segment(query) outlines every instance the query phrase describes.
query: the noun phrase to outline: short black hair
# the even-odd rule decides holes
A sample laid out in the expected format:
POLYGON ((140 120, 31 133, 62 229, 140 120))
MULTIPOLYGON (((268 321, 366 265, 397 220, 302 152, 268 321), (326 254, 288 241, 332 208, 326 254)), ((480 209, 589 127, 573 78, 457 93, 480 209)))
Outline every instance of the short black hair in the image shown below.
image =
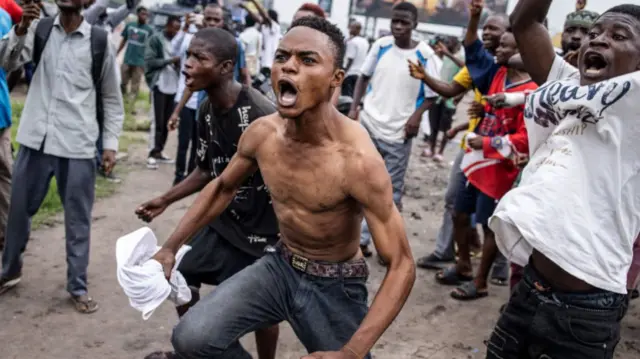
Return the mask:
POLYGON ((238 51, 238 47, 237 42, 234 36, 226 30, 217 28, 205 28, 198 31, 194 36, 194 38, 201 39, 206 43, 208 51, 220 62, 230 60, 234 65, 236 62, 238 51))
POLYGON ((252 27, 257 23, 251 14, 247 14, 245 17, 245 23, 246 27, 252 27))
POLYGON ((294 28, 302 26, 310 28, 323 33, 329 38, 334 48, 334 65, 341 69, 346 50, 345 39, 343 34, 339 28, 324 18, 313 16, 305 16, 293 22, 290 27, 289 31, 294 28))
POLYGON ((271 9, 270 8, 267 12, 267 13, 272 20, 277 23, 279 22, 278 19, 278 14, 275 10, 271 9))
POLYGON ((511 26, 510 21, 509 15, 502 13, 495 13, 486 17, 485 22, 484 20, 483 27, 490 19, 495 18, 499 19, 505 27, 505 29, 511 26))
POLYGON ((621 5, 615 6, 606 11, 603 15, 607 13, 616 13, 628 15, 632 17, 636 20, 640 22, 640 6, 636 5, 628 4, 623 4, 621 5))
POLYGON ((396 4, 392 9, 392 11, 406 11, 411 13, 415 22, 417 22, 418 16, 418 10, 416 6, 413 3, 409 2, 403 2, 396 4))
POLYGON ((136 11, 137 14, 139 14, 144 11, 147 12, 148 12, 148 9, 147 8, 143 6, 139 6, 136 11))
POLYGON ((175 15, 169 15, 167 19, 166 25, 169 25, 174 22, 179 22, 180 24, 181 20, 180 17, 179 17, 175 15))

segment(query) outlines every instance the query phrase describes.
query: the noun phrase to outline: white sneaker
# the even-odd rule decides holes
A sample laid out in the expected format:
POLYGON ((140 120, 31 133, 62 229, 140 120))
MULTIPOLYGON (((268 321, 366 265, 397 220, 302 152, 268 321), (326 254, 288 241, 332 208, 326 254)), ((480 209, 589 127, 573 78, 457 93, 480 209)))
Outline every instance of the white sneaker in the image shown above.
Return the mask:
POLYGON ((148 169, 158 169, 158 163, 156 159, 152 157, 149 157, 148 156, 146 165, 148 169))

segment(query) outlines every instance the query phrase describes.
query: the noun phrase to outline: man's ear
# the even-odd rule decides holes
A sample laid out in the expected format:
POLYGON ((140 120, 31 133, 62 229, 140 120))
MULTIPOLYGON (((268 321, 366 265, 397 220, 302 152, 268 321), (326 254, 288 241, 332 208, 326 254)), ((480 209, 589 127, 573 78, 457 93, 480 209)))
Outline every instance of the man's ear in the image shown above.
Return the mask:
POLYGON ((345 77, 345 72, 342 68, 338 68, 334 71, 331 83, 331 88, 338 88, 342 86, 343 81, 345 77))
POLYGON ((230 60, 225 60, 221 65, 221 73, 222 75, 226 75, 234 72, 235 64, 230 60))

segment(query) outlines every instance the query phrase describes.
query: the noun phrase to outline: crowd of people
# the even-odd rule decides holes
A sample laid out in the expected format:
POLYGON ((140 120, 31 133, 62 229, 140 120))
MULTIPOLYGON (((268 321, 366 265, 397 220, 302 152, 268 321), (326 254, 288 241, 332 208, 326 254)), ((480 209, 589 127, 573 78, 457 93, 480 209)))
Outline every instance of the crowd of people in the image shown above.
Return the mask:
POLYGON ((100 308, 87 289, 92 207, 97 174, 112 179, 126 109, 134 111, 143 78, 150 91, 152 112, 147 168, 175 162, 164 151, 171 130, 179 132, 174 177, 171 189, 134 209, 141 221, 152 222, 173 204, 198 192, 195 201, 154 258, 169 279, 181 246, 192 246, 177 268, 191 289, 191 302, 175 308, 180 319, 172 334, 173 352, 152 352, 146 359, 251 358, 238 339, 254 331, 259 359, 275 359, 280 323, 287 321, 310 354, 305 359, 371 358, 370 350, 401 310, 414 284, 416 267, 433 271, 438 284, 452 287, 451 297, 465 302, 488 297, 489 284, 509 286, 512 292, 487 343, 487 358, 612 358, 620 337, 620 325, 637 290, 640 267, 640 175, 637 158, 638 106, 633 103, 640 69, 640 5, 618 5, 599 15, 585 8, 584 0, 565 19, 561 50, 554 48, 545 23, 552 0, 520 0, 511 15, 493 14, 483 19, 484 0, 472 0, 464 39, 439 36, 428 43, 413 38, 419 12, 411 2, 397 2, 392 11, 391 34, 370 42, 361 36, 362 24, 351 20, 346 38, 317 5, 305 3, 295 14, 290 28, 282 35, 277 13, 249 0, 243 28, 231 27, 223 7, 215 1, 184 18, 170 17, 159 32, 148 24, 149 11, 134 0, 107 14, 105 1, 57 0, 58 14, 44 15, 40 2, 5 3, 0 10, 0 183, 0 232, 3 245, 0 295, 20 284, 32 217, 39 210, 54 175, 64 210, 67 257, 67 291, 76 310, 89 314, 100 308), (463 132, 462 141, 450 171, 443 216, 435 250, 414 262, 402 220, 404 184, 413 145, 420 145, 422 157, 443 165, 447 142, 463 132), (27 63, 34 69, 15 140, 20 144, 14 163, 11 145, 11 112, 7 74, 24 69, 27 63), (372 243, 387 272, 372 302, 368 300, 367 282, 372 243), (474 95, 463 123, 453 127, 453 117, 467 91, 474 95), (137 20, 125 25, 120 44, 113 44, 111 32, 132 12, 137 20), (352 98, 350 109, 340 110, 340 95, 352 98), (270 77, 273 99, 258 84, 270 77), (201 284, 217 286, 210 294, 200 297, 201 284), (115 56, 124 50, 121 67, 115 56), (481 262, 474 272, 472 257, 481 262), (422 133, 424 143, 413 144, 422 133))

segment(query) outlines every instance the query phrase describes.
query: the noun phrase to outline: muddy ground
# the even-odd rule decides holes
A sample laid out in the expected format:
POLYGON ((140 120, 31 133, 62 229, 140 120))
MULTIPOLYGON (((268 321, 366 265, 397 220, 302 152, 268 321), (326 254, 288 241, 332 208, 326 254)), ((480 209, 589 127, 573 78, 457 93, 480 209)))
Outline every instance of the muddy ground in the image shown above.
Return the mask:
MULTIPOLYGON (((78 314, 70 305, 64 288, 65 278, 64 227, 59 217, 56 225, 35 230, 26 254, 23 281, 16 290, 0 297, 0 359, 140 359, 151 351, 170 348, 169 340, 171 328, 177 321, 172 305, 166 303, 147 321, 143 321, 140 313, 131 308, 116 280, 115 243, 118 237, 144 225, 132 214, 137 205, 160 194, 169 187, 173 178, 173 165, 162 166, 157 172, 144 168, 146 145, 137 145, 131 148, 128 160, 119 166, 128 169, 123 173, 124 181, 112 197, 98 201, 94 206, 91 261, 89 273, 91 295, 101 304, 100 311, 91 315, 78 314)), ((449 289, 436 285, 433 272, 419 270, 416 284, 404 309, 373 350, 374 357, 384 359, 420 358, 443 359, 467 359, 484 358, 483 341, 488 338, 498 316, 499 307, 507 300, 507 288, 490 287, 490 297, 471 303, 462 303, 449 298, 449 289)), ((414 256, 424 255, 435 248, 434 238, 442 216, 444 195, 449 167, 440 167, 419 157, 419 147, 415 146, 407 179, 407 193, 403 215, 414 256)), ((616 358, 640 358, 640 304, 635 302, 625 320, 616 358)), ((188 199, 176 204, 150 226, 161 239, 166 239, 193 199, 188 199)), ((282 325, 277 358, 299 358, 305 351, 287 325, 282 325)), ((386 271, 371 258, 369 288, 373 297, 386 271)), ((175 154, 175 135, 171 135, 167 153, 175 154)), ((254 352, 253 336, 243 338, 243 343, 254 352)), ((451 161, 456 150, 455 145, 450 145, 447 154, 447 164, 451 161)))

